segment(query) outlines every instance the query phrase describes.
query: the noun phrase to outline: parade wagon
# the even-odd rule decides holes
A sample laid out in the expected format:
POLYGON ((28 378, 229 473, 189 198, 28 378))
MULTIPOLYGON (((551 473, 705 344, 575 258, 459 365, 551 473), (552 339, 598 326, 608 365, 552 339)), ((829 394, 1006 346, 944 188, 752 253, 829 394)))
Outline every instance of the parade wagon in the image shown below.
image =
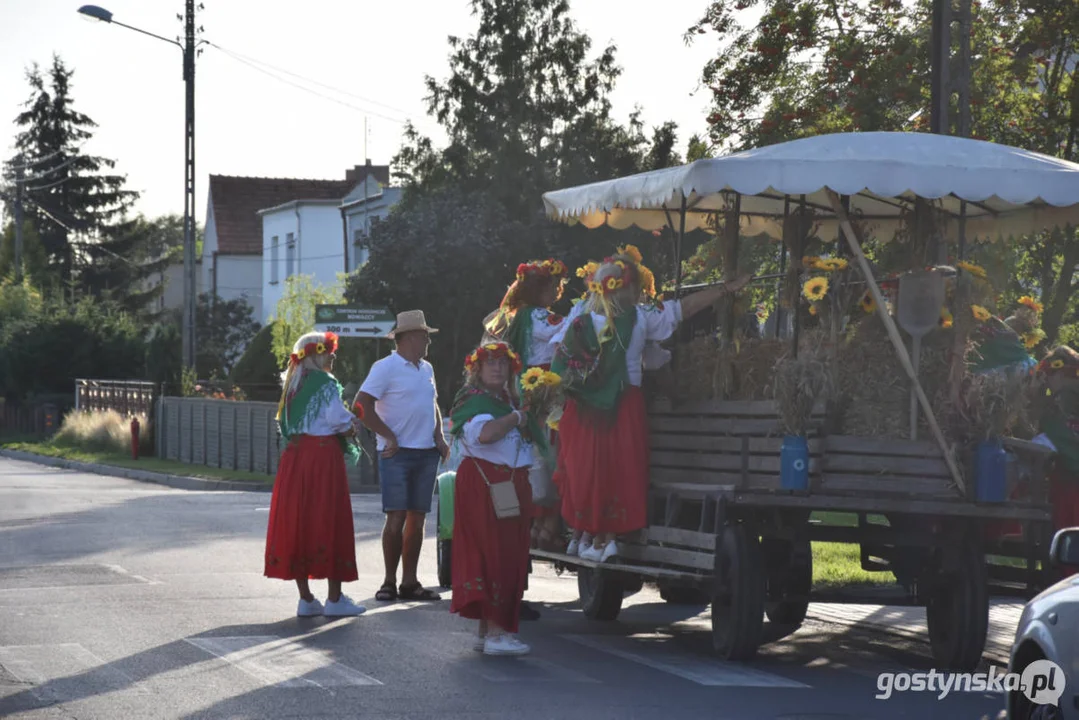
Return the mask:
MULTIPOLYGON (((563 553, 534 549, 532 557, 576 572, 583 612, 592 620, 615 620, 627 594, 654 582, 668 600, 709 602, 715 651, 726 660, 749 660, 762 642, 764 621, 798 626, 813 596, 812 541, 858 544, 863 568, 894 573, 908 603, 925 605, 932 654, 940 667, 967 671, 979 664, 987 633, 990 593, 1031 593, 1050 583, 1047 555, 1052 533, 1047 474, 1055 452, 1030 437, 1009 436, 1016 423, 1008 399, 1004 374, 968 375, 957 317, 952 334, 939 332, 943 266, 977 242, 999 242, 1079 220, 1079 165, 1010 147, 955 137, 909 133, 860 133, 817 136, 680 166, 547 193, 542 197, 551 219, 590 227, 640 228, 671 239, 675 295, 695 292, 683 279, 689 232, 702 229, 714 237, 725 278, 750 269, 739 261, 739 245, 749 239, 771 238, 779 261, 779 300, 763 337, 747 337, 739 328, 740 307, 723 300, 707 320, 688 323, 673 345, 673 386, 650 394, 650 526, 619 541, 620 554, 602 565, 563 553), (806 307, 799 296, 815 266, 841 270, 844 276, 829 276, 834 297, 858 287, 864 315, 853 319, 839 300, 806 307), (864 252, 866 241, 900 243, 910 271, 886 282, 864 252), (955 435, 955 413, 942 410, 949 398, 960 406, 988 408, 970 433, 955 435), (823 240, 833 258, 826 263, 804 260, 809 243, 823 240), (887 386, 891 402, 858 400, 874 384, 887 386), (853 522, 840 526, 819 519, 846 512, 853 522), (912 330, 929 307, 932 325, 912 330), (854 355, 870 367, 851 370, 854 355), (889 431, 868 432, 878 420, 889 431)), ((960 269, 955 277, 952 302, 969 301, 978 278, 960 269)))

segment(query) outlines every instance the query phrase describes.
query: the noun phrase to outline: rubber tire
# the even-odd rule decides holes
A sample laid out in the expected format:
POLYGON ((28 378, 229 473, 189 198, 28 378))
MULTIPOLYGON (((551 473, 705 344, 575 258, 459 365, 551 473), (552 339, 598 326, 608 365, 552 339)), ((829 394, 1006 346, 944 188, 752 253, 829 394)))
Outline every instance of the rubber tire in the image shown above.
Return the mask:
POLYGON ((440 587, 448 589, 452 587, 452 539, 439 539, 436 544, 437 566, 437 575, 440 587))
POLYGON ((987 573, 984 554, 972 545, 966 544, 960 550, 959 564, 955 572, 942 576, 927 601, 926 612, 931 650, 939 670, 958 672, 974 672, 982 659, 987 636, 989 599, 987 573))
POLYGON ((695 587, 660 586, 660 595, 663 600, 670 604, 681 605, 708 605, 711 599, 708 592, 695 587))
POLYGON ((805 619, 809 604, 808 600, 788 600, 787 595, 798 595, 807 598, 812 588, 813 576, 812 547, 810 540, 783 540, 770 538, 762 541, 761 546, 766 568, 766 595, 765 612, 769 621, 777 625, 800 626, 805 619))
POLYGON ((763 628, 766 580, 758 535, 748 532, 745 525, 730 525, 725 529, 717 560, 717 574, 722 573, 723 594, 712 597, 711 616, 713 646, 716 653, 725 660, 746 661, 754 657, 763 639, 763 628))
POLYGON ((615 572, 606 572, 589 567, 582 566, 577 569, 578 590, 583 613, 588 619, 607 622, 615 620, 619 615, 622 605, 624 593, 623 585, 615 572))

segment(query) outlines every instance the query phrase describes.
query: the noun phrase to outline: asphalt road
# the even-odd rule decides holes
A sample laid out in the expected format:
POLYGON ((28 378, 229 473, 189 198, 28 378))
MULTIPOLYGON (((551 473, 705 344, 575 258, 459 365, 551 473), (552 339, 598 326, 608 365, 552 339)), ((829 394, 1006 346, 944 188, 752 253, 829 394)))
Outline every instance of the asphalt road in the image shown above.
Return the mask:
MULTIPOLYGON (((369 608, 359 619, 295 618, 295 586, 261 576, 269 493, 193 492, 0 459, 0 717, 45 719, 258 718, 427 718, 602 719, 672 718, 820 720, 891 718, 997 718, 1004 705, 1003 695, 976 693, 898 693, 888 700, 875 699, 879 672, 926 672, 932 667, 924 644, 838 625, 812 621, 783 638, 776 631, 753 664, 728 664, 711 657, 707 608, 666 605, 650 587, 630 597, 616 623, 591 623, 576 609, 576 579, 537 565, 526 599, 543 613, 540 620, 523 624, 521 638, 534 647, 527 658, 488 658, 472 651, 473 625, 448 613, 448 590, 439 603, 378 603, 372 598, 381 581, 380 515, 377 497, 353 495, 360 580, 344 590, 369 608)), ((421 579, 435 586, 434 544, 427 542, 421 559, 421 579)), ((316 595, 325 598, 325 583, 312 582, 316 595)))

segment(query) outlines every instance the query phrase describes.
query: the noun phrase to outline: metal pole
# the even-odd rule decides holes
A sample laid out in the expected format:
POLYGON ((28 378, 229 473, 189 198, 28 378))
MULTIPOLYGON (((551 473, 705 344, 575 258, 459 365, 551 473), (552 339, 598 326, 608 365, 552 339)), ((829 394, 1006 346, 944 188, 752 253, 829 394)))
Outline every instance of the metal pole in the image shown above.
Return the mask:
POLYGON ((931 133, 950 135, 950 125, 948 117, 950 94, 949 69, 951 41, 951 28, 952 16, 951 0, 933 0, 932 11, 931 46, 931 105, 930 109, 931 133))
POLYGON ((186 87, 185 140, 184 256, 184 287, 183 340, 183 364, 185 368, 194 368, 197 351, 195 333, 196 310, 195 221, 194 217, 195 207, 195 0, 186 0, 185 29, 185 42, 183 50, 183 74, 186 87))
POLYGON ((15 279, 17 284, 21 284, 23 277, 22 257, 23 253, 23 212, 22 201, 24 189, 24 166, 22 156, 16 156, 14 210, 14 249, 15 279))

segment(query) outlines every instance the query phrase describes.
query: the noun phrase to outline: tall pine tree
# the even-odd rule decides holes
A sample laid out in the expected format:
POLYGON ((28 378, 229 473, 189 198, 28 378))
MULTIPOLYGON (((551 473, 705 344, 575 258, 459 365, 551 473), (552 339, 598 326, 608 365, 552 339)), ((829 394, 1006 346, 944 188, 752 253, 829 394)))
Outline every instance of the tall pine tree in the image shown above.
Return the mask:
POLYGON ((71 92, 72 71, 55 55, 51 67, 44 73, 36 63, 26 73, 32 93, 14 122, 20 129, 15 142, 17 154, 10 164, 25 167, 25 214, 33 223, 45 251, 54 282, 97 296, 127 289, 160 268, 139 262, 136 248, 142 240, 137 224, 128 218, 128 212, 140 194, 125 188, 126 176, 111 173, 116 161, 86 153, 85 146, 97 126, 91 118, 75 110, 71 92))

